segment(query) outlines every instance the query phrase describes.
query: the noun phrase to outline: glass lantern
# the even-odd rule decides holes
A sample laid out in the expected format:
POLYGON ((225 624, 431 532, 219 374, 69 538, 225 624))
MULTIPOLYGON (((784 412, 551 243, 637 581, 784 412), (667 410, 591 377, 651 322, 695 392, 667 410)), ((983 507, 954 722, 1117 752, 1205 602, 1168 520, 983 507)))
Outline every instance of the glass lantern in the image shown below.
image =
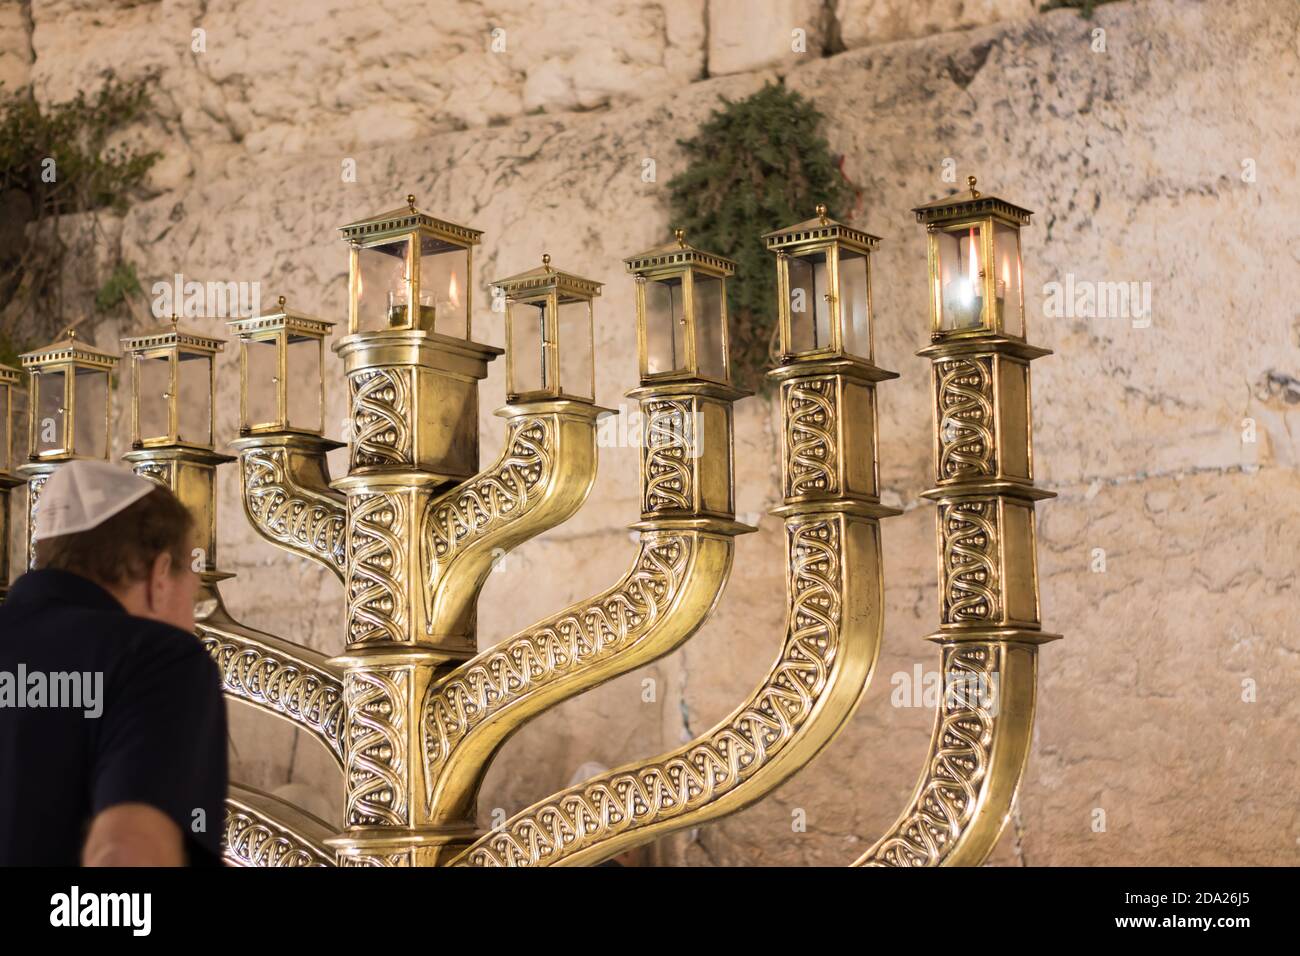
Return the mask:
POLYGON ((1019 228, 1028 224, 1033 213, 997 197, 984 195, 977 189, 975 176, 968 177, 969 194, 962 193, 914 208, 918 221, 927 227, 933 339, 992 334, 1021 339, 1025 338, 1023 288, 1019 228))
POLYGON ((551 398, 561 398, 587 402, 594 402, 594 332, 593 299, 600 294, 602 284, 552 268, 549 255, 544 255, 542 267, 492 283, 506 298, 508 400, 512 402, 551 398))
POLYGON ((323 376, 324 341, 334 324, 288 309, 285 297, 280 296, 277 311, 265 315, 231 321, 227 324, 240 341, 241 395, 240 436, 277 432, 292 432, 323 436, 324 383, 323 376))
POLYGON ((874 361, 870 282, 870 254, 879 246, 879 238, 828 218, 825 205, 819 204, 813 219, 764 235, 768 250, 777 253, 779 301, 779 350, 782 360, 798 358, 852 358, 870 363, 874 361))
POLYGON ((12 476, 16 468, 12 431, 14 406, 16 393, 22 388, 22 376, 19 371, 8 366, 0 364, 0 479, 12 476))
POLYGON ((481 231, 440 220, 417 210, 414 195, 407 195, 407 206, 341 227, 340 232, 350 244, 349 288, 349 333, 391 330, 421 330, 468 341, 471 333, 472 247, 480 242, 481 231))
POLYGON ((58 461, 76 458, 108 459, 110 445, 112 377, 120 357, 88 345, 77 338, 74 330, 69 330, 64 339, 45 348, 21 355, 23 365, 31 374, 32 392, 29 398, 29 461, 58 461))
POLYGON ((643 382, 678 379, 702 379, 730 385, 730 375, 726 281, 736 272, 734 261, 702 251, 686 243, 683 231, 678 229, 672 242, 624 260, 630 273, 636 277, 637 315, 641 378, 643 382))
POLYGON ((211 450, 213 446, 215 388, 214 357, 225 346, 223 341, 180 328, 174 316, 170 326, 149 334, 121 339, 123 350, 131 358, 132 384, 131 445, 135 449, 180 445, 211 450))

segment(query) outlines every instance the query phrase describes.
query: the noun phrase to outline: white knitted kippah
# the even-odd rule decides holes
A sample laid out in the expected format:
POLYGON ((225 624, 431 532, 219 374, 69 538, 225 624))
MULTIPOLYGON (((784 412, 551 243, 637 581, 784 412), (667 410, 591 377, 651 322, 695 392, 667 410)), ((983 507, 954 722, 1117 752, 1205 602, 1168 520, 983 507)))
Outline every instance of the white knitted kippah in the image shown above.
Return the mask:
POLYGON ((47 481, 38 499, 32 540, 38 540, 85 531, 94 528, 142 498, 158 486, 126 469, 101 461, 74 460, 60 466, 47 481))

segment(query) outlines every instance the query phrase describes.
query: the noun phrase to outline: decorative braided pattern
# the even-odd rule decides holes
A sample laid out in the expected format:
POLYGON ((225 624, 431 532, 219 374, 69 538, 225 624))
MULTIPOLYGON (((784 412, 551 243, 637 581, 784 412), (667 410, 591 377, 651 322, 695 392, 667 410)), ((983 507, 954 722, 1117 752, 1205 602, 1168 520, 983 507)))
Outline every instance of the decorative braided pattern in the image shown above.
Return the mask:
POLYGON ((467 543, 526 513, 533 492, 544 485, 554 471, 555 432, 547 418, 522 418, 511 421, 506 450, 501 461, 489 472, 454 490, 448 496, 433 499, 426 508, 422 521, 421 540, 429 542, 431 549, 431 580, 437 580, 437 564, 448 560, 467 543))
POLYGON ((940 502, 938 518, 941 535, 944 578, 942 585, 942 623, 986 622, 997 618, 999 611, 999 577, 997 566, 998 531, 996 524, 997 502, 992 499, 940 502))
POLYGON ((341 578, 346 570, 346 514, 344 504, 335 498, 315 493, 297 486, 290 478, 289 451, 280 445, 244 450, 240 462, 245 492, 243 497, 247 515, 260 534, 285 548, 320 559, 341 578))
POLYGON ((47 474, 32 475, 28 480, 28 558, 27 569, 35 568, 35 542, 32 535, 39 507, 39 499, 44 486, 51 475, 47 474))
POLYGON ((401 641, 407 636, 405 604, 407 569, 404 535, 408 510, 405 497, 401 493, 391 494, 353 494, 348 499, 352 514, 350 577, 348 583, 348 634, 350 642, 401 641))
POLYGON ((694 536, 675 534, 646 534, 636 564, 618 585, 584 604, 573 607, 466 663, 441 682, 430 685, 422 709, 422 732, 428 799, 432 802, 434 782, 453 750, 474 728, 537 689, 602 662, 634 645, 664 617, 680 590, 695 547, 694 536))
POLYGON ((996 469, 995 457, 992 361, 990 357, 944 359, 935 363, 939 420, 939 452, 938 475, 940 481, 975 478, 995 475, 996 469))
POLYGON ((829 377, 798 379, 785 383, 785 452, 787 463, 783 493, 787 499, 812 493, 832 495, 839 493, 836 456, 838 447, 835 435, 837 412, 836 378, 829 377))
POLYGON ((452 865, 477 866, 518 866, 551 865, 624 832, 676 817, 704 806, 737 787, 782 751, 805 725, 828 682, 840 645, 841 575, 840 553, 841 519, 833 516, 807 516, 788 519, 791 606, 787 640, 771 673, 748 702, 705 736, 644 766, 607 774, 565 791, 521 813, 473 844, 452 865))
POLYGON ((883 838, 862 862, 866 866, 937 866, 970 823, 990 762, 997 706, 999 648, 995 645, 963 645, 945 648, 943 659, 946 686, 927 773, 909 809, 890 834, 883 838), (958 682, 968 689, 962 693, 948 692, 958 682), (980 688, 980 692, 970 693, 971 687, 980 688))
POLYGON ((268 650, 254 643, 240 641, 238 637, 206 631, 200 627, 200 640, 218 666, 224 691, 227 695, 267 709, 285 717, 315 734, 341 762, 344 754, 342 708, 343 691, 341 681, 327 671, 268 650))
POLYGON ((347 715, 346 738, 347 819, 350 826, 405 826, 410 823, 406 795, 406 749, 404 731, 408 674, 401 667, 349 672, 345 681, 347 715))
POLYGON ((410 386, 409 372, 400 368, 369 368, 353 374, 350 379, 354 440, 352 446, 351 464, 353 468, 388 464, 407 465, 412 463, 411 435, 408 421, 410 386))
POLYGON ((335 865, 330 857, 285 827, 259 817, 249 810, 227 803, 225 810, 223 845, 223 859, 232 866, 245 867, 326 867, 335 865))
POLYGON ((694 409, 692 401, 659 399, 646 402, 644 406, 645 422, 645 443, 643 457, 643 472, 645 479, 643 510, 648 513, 669 510, 691 511, 693 507, 694 485, 689 457, 695 444, 694 409))
POLYGON ((370 868, 399 867, 411 867, 411 856, 410 851, 383 855, 348 855, 340 857, 340 866, 347 867, 370 868))

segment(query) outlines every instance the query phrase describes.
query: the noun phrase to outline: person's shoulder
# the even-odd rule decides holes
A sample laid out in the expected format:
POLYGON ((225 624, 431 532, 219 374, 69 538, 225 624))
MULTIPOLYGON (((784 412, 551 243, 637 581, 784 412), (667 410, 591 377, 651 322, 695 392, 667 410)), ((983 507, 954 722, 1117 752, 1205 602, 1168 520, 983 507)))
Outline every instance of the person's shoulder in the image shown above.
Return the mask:
POLYGON ((133 653, 157 666, 206 674, 216 674, 215 663, 197 635, 167 623, 146 618, 130 617, 131 627, 130 642, 133 653))

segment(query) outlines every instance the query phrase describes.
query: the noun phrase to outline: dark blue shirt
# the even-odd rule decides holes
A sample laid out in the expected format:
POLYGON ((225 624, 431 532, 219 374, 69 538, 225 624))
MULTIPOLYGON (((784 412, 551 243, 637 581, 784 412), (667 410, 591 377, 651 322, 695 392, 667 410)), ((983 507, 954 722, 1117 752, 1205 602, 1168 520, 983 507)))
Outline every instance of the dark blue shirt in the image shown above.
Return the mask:
POLYGON ((167 624, 131 616, 112 595, 87 579, 61 570, 38 570, 19 577, 0 609, 0 865, 77 865, 90 821, 101 811, 121 803, 143 803, 161 810, 180 826, 191 864, 219 864, 227 784, 226 715, 217 668, 196 637, 167 624))

